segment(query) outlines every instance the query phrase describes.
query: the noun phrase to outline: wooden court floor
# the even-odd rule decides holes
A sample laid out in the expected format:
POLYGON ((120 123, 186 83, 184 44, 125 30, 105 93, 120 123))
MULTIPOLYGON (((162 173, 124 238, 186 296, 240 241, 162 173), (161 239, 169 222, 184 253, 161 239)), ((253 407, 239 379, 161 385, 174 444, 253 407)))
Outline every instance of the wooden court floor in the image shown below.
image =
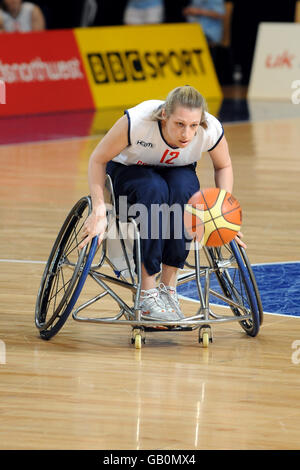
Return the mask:
MULTIPOLYGON (((292 360, 294 341, 300 341, 300 318, 266 314, 259 335, 255 338, 248 337, 237 323, 213 326, 214 342, 205 350, 198 344, 197 332, 147 334, 146 345, 137 351, 130 343, 130 331, 127 327, 80 324, 70 318, 62 330, 51 341, 45 342, 40 339, 34 323, 35 301, 44 265, 55 237, 70 208, 82 196, 88 193, 87 176, 88 158, 99 137, 0 146, 0 261, 0 449, 211 449, 300 449, 300 364, 292 360)), ((235 170, 235 194, 243 208, 243 231, 252 263, 299 260, 300 140, 300 118, 286 118, 224 125, 235 170)), ((203 187, 213 185, 210 162, 204 155, 198 170, 203 187)), ((112 305, 104 300, 104 308, 111 313, 112 305)), ((183 302, 184 311, 192 308, 188 302, 183 302)))

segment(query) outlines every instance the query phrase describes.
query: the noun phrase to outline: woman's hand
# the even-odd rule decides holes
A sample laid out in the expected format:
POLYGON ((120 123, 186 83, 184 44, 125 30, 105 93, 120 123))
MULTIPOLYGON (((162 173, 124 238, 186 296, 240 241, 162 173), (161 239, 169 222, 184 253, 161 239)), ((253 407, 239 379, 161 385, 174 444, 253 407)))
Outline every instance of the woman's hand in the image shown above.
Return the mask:
POLYGON ((96 236, 98 236, 98 245, 100 245, 103 239, 107 225, 107 220, 106 215, 98 215, 92 212, 88 217, 85 222, 82 231, 83 239, 79 247, 81 250, 85 246, 96 236))
POLYGON ((239 246, 243 247, 245 250, 247 247, 247 245, 240 239, 244 237, 243 236, 242 232, 239 231, 236 236, 235 239, 235 240, 239 246))

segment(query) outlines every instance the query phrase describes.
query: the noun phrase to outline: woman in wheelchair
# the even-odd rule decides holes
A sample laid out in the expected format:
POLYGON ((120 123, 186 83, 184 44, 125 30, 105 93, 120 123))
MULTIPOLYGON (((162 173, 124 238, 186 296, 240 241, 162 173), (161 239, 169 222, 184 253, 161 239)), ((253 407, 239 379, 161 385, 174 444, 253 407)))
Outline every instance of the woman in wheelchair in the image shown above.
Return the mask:
MULTIPOLYGON (((129 205, 141 205, 146 209, 145 228, 141 230, 142 281, 141 304, 142 320, 176 320, 184 318, 180 308, 176 292, 177 275, 178 269, 183 268, 189 249, 183 226, 183 210, 190 197, 199 190, 200 186, 196 171, 196 162, 200 159, 203 152, 208 152, 212 161, 216 186, 222 188, 231 193, 233 186, 233 171, 227 143, 222 125, 215 117, 208 113, 204 98, 196 89, 190 86, 176 87, 169 93, 165 101, 153 100, 145 101, 130 109, 126 110, 124 114, 113 126, 99 143, 90 157, 88 175, 92 205, 92 211, 85 223, 80 249, 88 244, 96 234, 100 245, 107 226, 104 197, 105 176, 107 172, 112 178, 116 199, 126 196, 129 205), (181 216, 177 218, 175 212, 170 209, 175 207, 181 208, 181 216), (153 215, 157 207, 164 208, 156 219, 153 215), (156 277, 161 271, 160 284, 156 287, 156 277), (163 228, 165 220, 168 220, 168 227, 163 228), (163 212, 169 207, 169 213, 163 212)), ((246 247, 241 240, 242 233, 237 235, 236 240, 242 246, 246 247)))

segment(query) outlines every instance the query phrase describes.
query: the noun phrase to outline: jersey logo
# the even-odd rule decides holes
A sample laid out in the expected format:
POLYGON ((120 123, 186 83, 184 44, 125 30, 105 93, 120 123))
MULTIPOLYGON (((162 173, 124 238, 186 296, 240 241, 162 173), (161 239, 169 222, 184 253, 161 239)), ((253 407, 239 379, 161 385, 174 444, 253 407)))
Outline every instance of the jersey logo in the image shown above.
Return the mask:
POLYGON ((153 148, 154 146, 154 144, 150 142, 146 142, 141 140, 139 140, 135 143, 142 146, 146 148, 153 148))

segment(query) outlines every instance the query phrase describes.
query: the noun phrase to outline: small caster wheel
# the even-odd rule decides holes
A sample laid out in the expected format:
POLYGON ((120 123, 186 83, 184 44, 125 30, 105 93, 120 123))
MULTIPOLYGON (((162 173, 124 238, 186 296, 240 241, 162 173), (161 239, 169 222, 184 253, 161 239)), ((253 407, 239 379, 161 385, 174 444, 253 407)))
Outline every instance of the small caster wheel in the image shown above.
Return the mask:
POLYGON ((201 343, 204 349, 208 347, 210 342, 212 343, 213 339, 212 338, 211 329, 209 325, 205 325, 199 329, 199 343, 201 343))
POLYGON ((134 328, 136 329, 133 329, 131 339, 131 344, 134 344, 136 349, 141 349, 142 343, 145 344, 145 336, 143 330, 138 328, 134 328))
POLYGON ((136 334, 134 340, 135 348, 137 349, 141 349, 142 343, 142 338, 140 334, 136 334))
POLYGON ((204 332, 202 336, 202 344, 203 348, 208 348, 209 342, 209 334, 206 332, 204 332))

